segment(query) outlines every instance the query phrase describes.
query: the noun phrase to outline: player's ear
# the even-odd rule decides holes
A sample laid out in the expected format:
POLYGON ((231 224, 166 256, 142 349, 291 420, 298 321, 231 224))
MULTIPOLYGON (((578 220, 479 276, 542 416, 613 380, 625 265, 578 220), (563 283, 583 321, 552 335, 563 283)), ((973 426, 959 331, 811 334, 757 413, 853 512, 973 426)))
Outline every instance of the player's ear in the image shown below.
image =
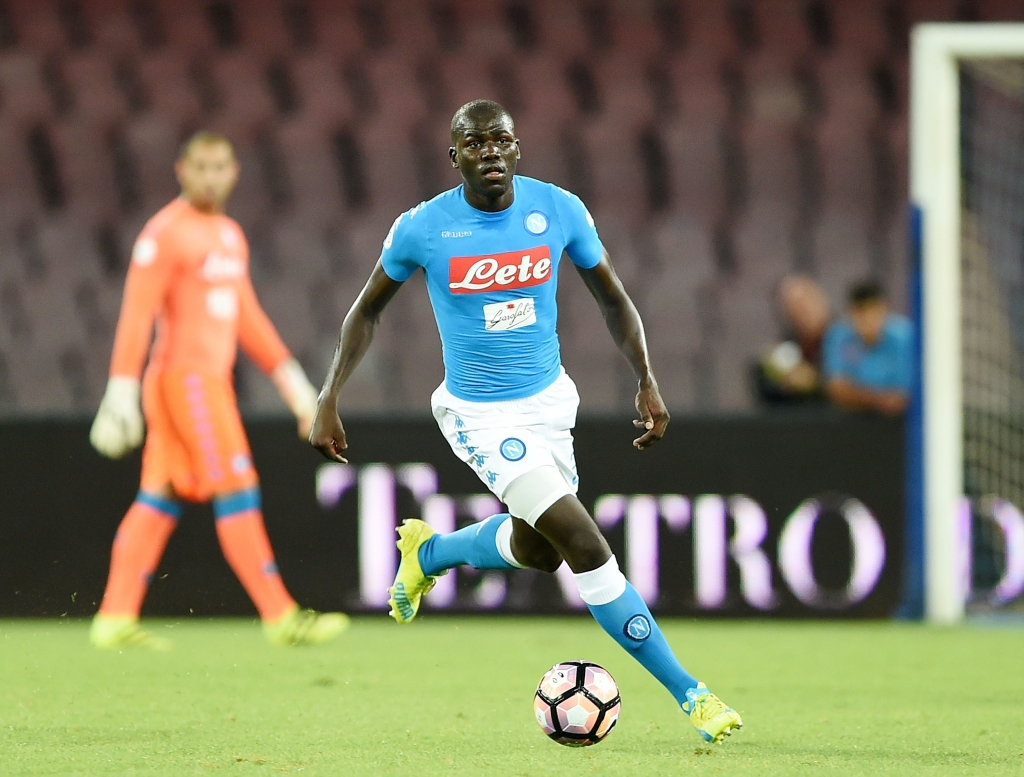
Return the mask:
POLYGON ((451 146, 448 151, 451 162, 454 168, 458 168, 457 153, 455 146, 451 146))
POLYGON ((521 158, 521 151, 520 142, 518 138, 517 137, 515 141, 516 151, 516 158, 517 160, 521 158))

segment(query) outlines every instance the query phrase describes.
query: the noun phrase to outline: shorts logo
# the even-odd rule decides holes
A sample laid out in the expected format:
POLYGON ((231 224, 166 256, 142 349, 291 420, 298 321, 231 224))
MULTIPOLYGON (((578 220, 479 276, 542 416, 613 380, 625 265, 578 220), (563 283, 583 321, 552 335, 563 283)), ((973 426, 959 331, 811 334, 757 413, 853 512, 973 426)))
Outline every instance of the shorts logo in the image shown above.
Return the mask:
POLYGON ((449 290, 455 294, 467 294, 525 288, 545 283, 552 278, 552 263, 549 246, 543 245, 535 248, 483 256, 451 257, 449 267, 449 290))
POLYGON ((626 624, 624 628, 624 633, 626 637, 634 641, 639 642, 645 641, 651 635, 651 626, 647 617, 638 613, 632 617, 626 624))
POLYGON ((524 225, 527 231, 535 235, 540 235, 547 231, 549 223, 547 217, 539 211, 531 211, 525 218, 524 225))
POLYGON ((515 462, 523 459, 526 454, 526 447, 524 442, 517 438, 511 437, 505 439, 500 445, 499 450, 503 458, 511 462, 515 462))
POLYGON ((232 471, 236 474, 240 474, 244 473, 250 469, 252 465, 249 456, 242 454, 235 454, 231 460, 231 465, 232 471))

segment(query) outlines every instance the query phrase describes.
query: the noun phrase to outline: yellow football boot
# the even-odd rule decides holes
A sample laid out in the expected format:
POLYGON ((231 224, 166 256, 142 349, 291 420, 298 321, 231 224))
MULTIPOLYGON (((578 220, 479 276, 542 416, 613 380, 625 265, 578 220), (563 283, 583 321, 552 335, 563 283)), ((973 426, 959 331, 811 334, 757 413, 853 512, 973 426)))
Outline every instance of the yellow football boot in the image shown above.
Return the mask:
POLYGON ((342 613, 322 613, 309 609, 301 609, 297 605, 276 621, 263 621, 262 626, 265 638, 275 646, 319 645, 333 640, 348 628, 350 621, 349 617, 342 613))
POLYGON ((417 614, 422 599, 435 585, 437 577, 424 575, 419 559, 419 548, 437 533, 428 525, 419 519, 407 519, 397 530, 400 538, 397 543, 401 556, 400 563, 393 586, 388 589, 390 596, 388 602, 390 609, 389 614, 400 624, 410 623, 417 614))
POLYGON ((143 648, 159 651, 168 651, 172 645, 168 639, 154 636, 142 628, 137 617, 126 616, 120 617, 105 616, 97 614, 92 621, 89 633, 89 640, 96 648, 110 650, 120 650, 126 648, 143 648))
POLYGON ((743 725, 741 718, 737 712, 723 703, 718 697, 711 693, 703 683, 698 683, 696 688, 688 690, 686 694, 687 699, 681 706, 700 735, 707 741, 713 743, 720 743, 735 730, 739 730, 743 725))

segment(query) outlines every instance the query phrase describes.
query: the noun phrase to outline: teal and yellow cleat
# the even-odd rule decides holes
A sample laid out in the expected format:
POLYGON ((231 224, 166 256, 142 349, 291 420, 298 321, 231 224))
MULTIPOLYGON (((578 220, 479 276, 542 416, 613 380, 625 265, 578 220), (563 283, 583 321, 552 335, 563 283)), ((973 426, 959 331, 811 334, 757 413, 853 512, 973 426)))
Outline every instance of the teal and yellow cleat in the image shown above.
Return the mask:
POLYGON ((435 585, 437 577, 424 575, 419 559, 419 550, 436 532, 423 521, 416 519, 406 519, 398 529, 399 539, 397 544, 401 557, 400 563, 393 586, 387 590, 390 595, 388 602, 390 609, 389 614, 400 624, 410 623, 416 616, 422 599, 435 585))
POLYGON ((295 646, 323 644, 334 639, 349 627, 350 619, 344 613, 322 613, 309 609, 301 609, 297 605, 282 617, 274 621, 264 621, 262 625, 264 636, 274 646, 295 646))
POLYGON ((687 699, 681 706, 700 735, 707 741, 713 743, 720 743, 735 730, 742 728, 743 724, 739 714, 733 709, 724 704, 718 697, 711 693, 703 683, 699 683, 696 687, 685 692, 687 699))
POLYGON ((127 648, 140 648, 158 651, 168 651, 172 644, 165 638, 155 637, 141 627, 138 618, 130 616, 105 616, 98 614, 92 620, 89 633, 89 640, 96 648, 108 650, 119 650, 127 648))

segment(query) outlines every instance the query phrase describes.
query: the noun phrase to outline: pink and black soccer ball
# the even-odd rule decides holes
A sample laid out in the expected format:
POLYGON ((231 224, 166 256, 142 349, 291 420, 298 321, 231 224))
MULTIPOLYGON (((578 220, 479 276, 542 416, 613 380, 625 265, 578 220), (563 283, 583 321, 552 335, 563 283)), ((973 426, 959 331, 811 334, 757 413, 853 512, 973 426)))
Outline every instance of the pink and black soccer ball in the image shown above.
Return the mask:
POLYGON ((612 676, 602 666, 586 661, 569 661, 555 665, 541 679, 535 694, 534 709, 536 720, 545 734, 557 743, 569 746, 580 747, 596 744, 609 734, 616 724, 621 708, 620 694, 612 676))

